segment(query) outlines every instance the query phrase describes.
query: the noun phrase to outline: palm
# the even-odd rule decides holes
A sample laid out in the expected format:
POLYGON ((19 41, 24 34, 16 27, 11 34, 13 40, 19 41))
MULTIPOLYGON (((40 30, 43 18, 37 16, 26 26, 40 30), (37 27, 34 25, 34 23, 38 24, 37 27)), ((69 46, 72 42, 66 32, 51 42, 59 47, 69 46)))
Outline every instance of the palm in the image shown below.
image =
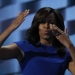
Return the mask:
POLYGON ((27 16, 29 12, 29 10, 25 10, 24 12, 19 14, 12 24, 11 24, 9 29, 12 29, 10 28, 14 29, 18 28, 25 19, 26 15, 27 16))
POLYGON ((53 27, 53 33, 55 36, 64 46, 69 47, 70 44, 72 44, 67 34, 67 31, 64 31, 64 32, 56 26, 54 24, 53 27))

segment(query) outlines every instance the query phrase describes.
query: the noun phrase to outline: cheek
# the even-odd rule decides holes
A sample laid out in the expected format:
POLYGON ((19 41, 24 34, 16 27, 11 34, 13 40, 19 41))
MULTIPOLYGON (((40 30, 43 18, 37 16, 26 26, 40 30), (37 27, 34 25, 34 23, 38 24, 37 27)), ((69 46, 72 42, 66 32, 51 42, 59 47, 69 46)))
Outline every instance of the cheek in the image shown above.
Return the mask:
POLYGON ((41 25, 39 25, 39 35, 41 35, 43 31, 43 26, 41 25))
POLYGON ((40 31, 43 27, 40 23, 39 28, 40 31))

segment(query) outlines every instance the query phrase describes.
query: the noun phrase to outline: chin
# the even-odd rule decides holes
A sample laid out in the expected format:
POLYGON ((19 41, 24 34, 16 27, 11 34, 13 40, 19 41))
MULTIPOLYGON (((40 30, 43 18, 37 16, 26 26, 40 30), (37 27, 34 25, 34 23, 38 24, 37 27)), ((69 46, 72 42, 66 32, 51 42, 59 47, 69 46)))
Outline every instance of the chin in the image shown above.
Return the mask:
POLYGON ((47 36, 44 36, 44 39, 49 39, 51 37, 47 36))
POLYGON ((54 38, 49 36, 44 36, 43 38, 47 40, 50 39, 54 38))

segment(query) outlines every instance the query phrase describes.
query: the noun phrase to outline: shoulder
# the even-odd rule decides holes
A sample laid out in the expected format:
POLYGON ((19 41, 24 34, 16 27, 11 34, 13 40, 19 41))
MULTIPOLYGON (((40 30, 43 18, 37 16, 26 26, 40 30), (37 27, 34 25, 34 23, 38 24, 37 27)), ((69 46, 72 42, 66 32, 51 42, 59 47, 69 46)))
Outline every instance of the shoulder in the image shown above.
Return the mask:
POLYGON ((29 44, 29 41, 27 40, 20 40, 22 41, 13 42, 19 47, 24 47, 29 44))
POLYGON ((20 40, 22 41, 13 42, 19 45, 23 45, 24 43, 24 45, 29 43, 29 41, 27 40, 20 40))
POLYGON ((27 40, 21 40, 23 41, 14 42, 19 48, 21 50, 24 52, 26 52, 30 50, 31 47, 32 49, 33 45, 27 40))
POLYGON ((19 49, 19 54, 17 58, 20 62, 25 56, 24 52, 28 51, 27 46, 29 42, 28 40, 22 40, 20 41, 14 42, 15 45, 16 43, 16 45, 19 49))

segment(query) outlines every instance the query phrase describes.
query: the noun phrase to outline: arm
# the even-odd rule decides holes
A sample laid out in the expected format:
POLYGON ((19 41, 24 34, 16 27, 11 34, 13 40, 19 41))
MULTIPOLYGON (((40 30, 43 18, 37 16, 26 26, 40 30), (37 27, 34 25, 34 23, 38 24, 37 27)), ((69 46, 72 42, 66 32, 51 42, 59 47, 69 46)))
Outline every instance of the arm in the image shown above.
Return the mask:
POLYGON ((55 25, 52 25, 52 30, 55 37, 69 50, 71 56, 74 63, 75 65, 75 48, 71 41, 66 33, 66 31, 64 31, 64 32, 55 25), (57 33, 54 32, 57 30, 57 33), (57 36, 57 34, 58 34, 58 35, 57 36))
POLYGON ((5 60, 13 58, 15 58, 19 61, 21 61, 22 60, 24 56, 24 52, 21 51, 23 50, 20 50, 18 46, 14 43, 11 44, 6 46, 2 46, 0 49, 0 60, 5 60))
POLYGON ((29 13, 29 10, 26 10, 22 13, 14 20, 14 22, 0 35, 0 60, 3 60, 3 59, 17 58, 18 60, 20 60, 19 55, 20 57, 23 57, 23 52, 18 47, 16 44, 11 44, 12 45, 2 46, 3 43, 4 43, 5 40, 8 38, 9 35, 17 28, 18 28, 22 22, 24 21, 24 18, 27 16, 28 13, 29 13), (1 46, 2 46, 2 47, 1 46))
POLYGON ((73 61, 71 61, 70 63, 69 61, 68 70, 73 74, 71 75, 75 75, 75 65, 73 61))
POLYGON ((69 51, 73 61, 69 62, 68 69, 72 74, 73 75, 75 75, 75 48, 71 41, 70 40, 67 34, 65 33, 68 31, 64 31, 64 32, 56 26, 54 24, 52 27, 52 31, 55 37, 66 47, 69 51), (57 33, 54 32, 57 30, 57 33), (57 34, 59 35, 56 35, 57 34))
POLYGON ((0 35, 0 48, 4 42, 13 31, 19 27, 24 20, 27 15, 28 15, 29 11, 30 10, 25 10, 24 12, 19 15, 9 27, 0 35))

